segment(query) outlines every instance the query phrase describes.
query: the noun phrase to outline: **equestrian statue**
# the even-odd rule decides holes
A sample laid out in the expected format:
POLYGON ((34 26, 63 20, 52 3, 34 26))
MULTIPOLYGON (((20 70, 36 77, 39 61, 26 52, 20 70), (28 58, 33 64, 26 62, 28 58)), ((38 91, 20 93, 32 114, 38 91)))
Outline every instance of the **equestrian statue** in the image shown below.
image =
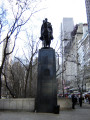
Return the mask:
POLYGON ((51 40, 53 39, 53 31, 52 26, 50 22, 48 22, 47 17, 44 21, 43 19, 43 23, 41 27, 41 34, 40 41, 41 39, 44 47, 45 48, 46 47, 50 47, 51 40))

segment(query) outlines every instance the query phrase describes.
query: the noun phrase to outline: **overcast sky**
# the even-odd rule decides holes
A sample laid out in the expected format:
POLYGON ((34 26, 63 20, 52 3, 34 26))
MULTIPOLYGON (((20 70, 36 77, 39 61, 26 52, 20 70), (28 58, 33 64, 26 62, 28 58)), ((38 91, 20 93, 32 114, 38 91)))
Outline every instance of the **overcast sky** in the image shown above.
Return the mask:
MULTIPOLYGON (((44 18, 48 18, 48 21, 51 22, 53 29, 54 38, 57 39, 58 39, 60 32, 60 27, 63 17, 72 17, 74 21, 74 25, 76 24, 83 23, 87 23, 86 12, 85 4, 85 0, 46 0, 46 2, 42 2, 40 5, 41 9, 43 6, 43 8, 47 8, 45 9, 40 12, 36 14, 35 15, 34 17, 36 20, 34 23, 37 23, 37 20, 40 20, 38 22, 38 26, 40 29, 43 20, 44 18)), ((40 34, 39 32, 38 34, 40 34)))
POLYGON ((55 37, 54 37, 55 39, 57 35, 58 36, 60 32, 60 25, 62 21, 63 17, 72 17, 74 21, 74 24, 82 23, 86 23, 87 21, 86 15, 85 0, 41 0, 42 2, 37 6, 37 10, 38 9, 46 8, 37 13, 33 15, 32 19, 33 27, 36 27, 38 30, 37 34, 40 34, 40 30, 43 19, 48 18, 48 21, 51 22, 53 28, 53 32, 55 37))
POLYGON ((44 2, 40 2, 42 3, 38 5, 38 8, 46 8, 44 9, 39 12, 35 14, 34 15, 32 18, 32 20, 34 32, 37 36, 39 39, 40 35, 41 25, 42 25, 43 19, 48 18, 48 21, 51 22, 53 29, 53 33, 54 39, 51 43, 51 47, 53 47, 55 49, 59 48, 55 46, 60 45, 60 27, 63 17, 72 17, 74 21, 74 25, 77 24, 82 23, 86 23, 87 21, 86 15, 85 0, 43 0, 45 1, 41 0, 44 2))
MULTIPOLYGON (((60 43, 60 38, 59 40, 60 34, 60 27, 63 17, 72 17, 74 21, 74 25, 77 24, 82 23, 86 23, 87 21, 86 15, 85 0, 42 0, 43 2, 37 6, 39 8, 37 9, 46 8, 37 13, 33 15, 32 20, 31 20, 33 27, 34 31, 34 35, 35 33, 39 39, 40 35, 41 26, 43 21, 43 19, 48 18, 48 21, 51 22, 53 29, 53 33, 54 39, 51 46, 54 46, 54 42, 58 40, 60 43)), ((23 45, 22 40, 20 45, 22 44, 23 47, 23 45)), ((58 44, 60 44, 59 42, 58 44)), ((20 48, 20 46, 18 47, 20 48)))
POLYGON ((85 0, 47 0, 47 4, 48 8, 46 11, 45 17, 46 15, 50 20, 56 22, 54 21, 58 21, 61 22, 63 17, 73 17, 75 23, 86 22, 86 13, 85 4, 85 0))

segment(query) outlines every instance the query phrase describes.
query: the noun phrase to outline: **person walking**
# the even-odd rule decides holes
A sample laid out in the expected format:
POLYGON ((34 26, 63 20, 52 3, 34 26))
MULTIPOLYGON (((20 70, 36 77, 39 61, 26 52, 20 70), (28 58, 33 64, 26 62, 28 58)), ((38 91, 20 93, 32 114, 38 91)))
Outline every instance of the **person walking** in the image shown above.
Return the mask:
POLYGON ((72 109, 75 109, 75 95, 73 93, 72 98, 72 109))
POLYGON ((80 95, 79 100, 80 107, 82 107, 82 95, 80 95))

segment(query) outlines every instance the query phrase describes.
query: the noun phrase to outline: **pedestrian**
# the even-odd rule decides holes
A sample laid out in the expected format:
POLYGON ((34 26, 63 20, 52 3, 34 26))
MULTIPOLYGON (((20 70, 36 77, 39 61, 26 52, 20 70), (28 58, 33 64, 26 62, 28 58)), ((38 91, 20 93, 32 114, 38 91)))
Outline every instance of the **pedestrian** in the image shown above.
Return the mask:
POLYGON ((82 107, 82 95, 80 95, 79 100, 80 107, 82 107))
POLYGON ((88 97, 89 105, 90 103, 90 94, 88 97))
POLYGON ((73 93, 72 98, 72 109, 75 109, 75 95, 73 93))
POLYGON ((76 94, 74 100, 75 98, 75 106, 77 103, 77 96, 76 94))

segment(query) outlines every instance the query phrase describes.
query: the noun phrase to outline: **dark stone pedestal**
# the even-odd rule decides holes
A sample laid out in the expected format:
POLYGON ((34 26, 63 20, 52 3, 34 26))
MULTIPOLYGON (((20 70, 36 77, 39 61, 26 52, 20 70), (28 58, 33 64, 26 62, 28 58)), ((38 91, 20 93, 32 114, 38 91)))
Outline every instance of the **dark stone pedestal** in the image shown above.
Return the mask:
POLYGON ((38 65, 38 74, 37 89, 36 107, 36 112, 43 112, 50 113, 54 113, 57 106, 57 89, 56 74, 56 65, 55 54, 55 50, 51 48, 43 48, 39 50, 38 65))

